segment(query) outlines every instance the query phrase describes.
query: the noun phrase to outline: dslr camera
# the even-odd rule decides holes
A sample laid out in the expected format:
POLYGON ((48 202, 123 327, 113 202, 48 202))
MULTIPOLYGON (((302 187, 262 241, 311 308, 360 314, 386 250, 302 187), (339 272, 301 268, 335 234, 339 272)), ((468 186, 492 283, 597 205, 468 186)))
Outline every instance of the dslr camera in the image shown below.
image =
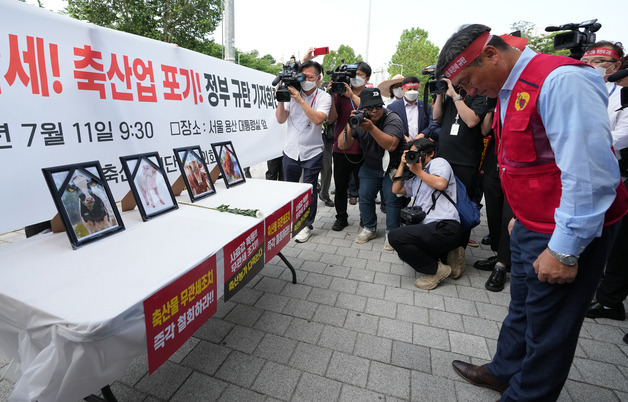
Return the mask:
POLYGON ((359 126, 363 123, 365 118, 370 120, 371 116, 367 110, 358 110, 354 115, 350 116, 348 122, 351 128, 354 129, 359 126))
POLYGON ((556 26, 549 26, 545 28, 545 32, 567 31, 571 31, 558 34, 554 37, 554 47, 556 50, 565 49, 570 49, 570 58, 580 59, 588 47, 596 42, 596 33, 603 25, 597 22, 597 18, 580 23, 573 23, 556 26))
POLYGON ((423 221, 426 216, 426 212, 422 210, 422 207, 418 206, 410 206, 402 208, 400 212, 401 222, 402 225, 406 226, 410 225, 417 224, 423 221))
POLYGON ((422 166, 425 163, 426 155, 425 151, 411 150, 410 150, 405 154, 405 159, 407 164, 413 164, 417 163, 420 158, 422 166))
POLYGON ((273 87, 282 82, 276 93, 276 98, 278 102, 289 102, 291 97, 287 86, 291 86, 298 90, 301 90, 301 82, 305 81, 305 75, 299 71, 300 69, 300 64, 293 56, 290 61, 283 65, 283 69, 273 81, 272 83, 273 87))
POLYGON ((443 94, 448 90, 448 85, 445 81, 441 80, 437 80, 435 75, 436 65, 432 65, 424 68, 422 71, 422 75, 429 75, 427 82, 425 86, 425 91, 429 91, 433 95, 443 94))
POLYGON ((350 84, 350 79, 355 77, 358 69, 358 64, 351 64, 349 65, 345 64, 344 59, 341 59, 342 64, 334 70, 328 70, 326 73, 332 77, 331 80, 332 81, 331 92, 340 94, 345 92, 345 83, 350 84))

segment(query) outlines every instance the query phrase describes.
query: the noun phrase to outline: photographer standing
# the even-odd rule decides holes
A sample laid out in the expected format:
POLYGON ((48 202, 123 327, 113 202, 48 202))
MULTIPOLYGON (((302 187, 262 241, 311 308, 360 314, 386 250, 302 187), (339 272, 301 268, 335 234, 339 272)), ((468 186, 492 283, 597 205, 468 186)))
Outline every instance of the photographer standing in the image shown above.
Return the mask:
MULTIPOLYGON (((398 115, 385 109, 379 90, 374 88, 364 88, 360 95, 360 105, 359 114, 363 117, 359 125, 351 126, 352 120, 360 120, 354 110, 345 131, 338 137, 338 145, 341 150, 351 147, 356 139, 364 154, 364 162, 359 172, 360 185, 359 192, 359 206, 364 228, 356 238, 356 243, 366 243, 376 237, 377 221, 375 198, 380 189, 387 206, 386 219, 387 232, 399 226, 402 200, 392 193, 392 184, 391 175, 398 164, 405 145, 405 139, 403 135, 403 125, 398 115)), ((385 248, 390 248, 386 235, 385 248)))
POLYGON ((398 253, 399 257, 422 275, 414 283, 417 288, 428 290, 433 289, 444 279, 450 276, 456 280, 463 272, 463 261, 455 261, 456 253, 447 254, 458 247, 461 232, 459 215, 454 205, 440 192, 444 192, 454 201, 457 197, 457 190, 452 168, 444 158, 434 158, 435 143, 427 138, 420 138, 414 141, 410 151, 404 152, 394 178, 391 192, 413 198, 412 206, 419 206, 426 215, 421 222, 400 227, 389 232, 389 242, 398 253), (409 180, 401 181, 405 166, 414 174, 409 180), (441 261, 446 261, 449 265, 441 261))
POLYGON ((303 174, 303 182, 313 185, 312 194, 311 213, 306 222, 306 227, 295 237, 295 241, 300 243, 305 242, 310 238, 317 209, 318 190, 317 185, 318 175, 322 169, 323 149, 324 145, 321 134, 323 122, 327 119, 331 105, 331 96, 319 88, 322 80, 322 68, 319 63, 309 60, 300 65, 299 70, 305 77, 305 81, 301 82, 301 90, 288 86, 291 98, 289 102, 279 102, 276 111, 276 119, 279 124, 288 123, 283 152, 283 160, 284 176, 286 181, 298 182, 303 174))

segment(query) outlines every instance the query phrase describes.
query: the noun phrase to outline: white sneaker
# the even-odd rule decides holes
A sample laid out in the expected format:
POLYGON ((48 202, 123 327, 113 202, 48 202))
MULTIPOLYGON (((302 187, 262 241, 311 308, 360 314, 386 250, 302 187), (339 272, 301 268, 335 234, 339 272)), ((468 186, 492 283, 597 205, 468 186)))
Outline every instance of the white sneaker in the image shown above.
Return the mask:
POLYGON ((307 226, 305 226, 295 237, 295 242, 299 243, 303 243, 308 241, 312 234, 312 230, 307 226))
POLYGON ((363 244, 375 238, 376 238, 376 231, 372 231, 366 228, 363 228, 361 232, 358 235, 355 240, 356 243, 363 244))
POLYGON ((394 251, 394 249, 390 244, 388 240, 388 234, 386 234, 384 244, 384 250, 389 251, 394 251))

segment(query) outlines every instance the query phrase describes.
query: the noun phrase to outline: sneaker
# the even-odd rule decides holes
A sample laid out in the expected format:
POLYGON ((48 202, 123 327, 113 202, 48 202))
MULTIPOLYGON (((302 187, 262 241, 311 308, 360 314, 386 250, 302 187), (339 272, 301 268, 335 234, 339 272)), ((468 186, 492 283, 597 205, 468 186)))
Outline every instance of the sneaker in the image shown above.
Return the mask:
POLYGON ((416 280, 415 279, 414 285, 420 289, 429 290, 434 289, 439 283, 450 275, 452 271, 451 267, 439 261, 438 266, 437 272, 433 275, 423 275, 416 280))
POLYGON ((465 269, 465 251, 464 247, 459 247, 449 251, 447 255, 447 264, 451 267, 452 271, 450 277, 453 279, 457 279, 461 276, 465 269))
POLYGON ((469 239, 468 242, 468 246, 471 247, 479 247, 479 243, 476 241, 472 239, 469 239))
POLYGON ((390 244, 388 240, 388 234, 386 234, 385 237, 384 246, 384 250, 389 251, 394 251, 394 249, 390 244))
POLYGON ((505 278, 506 274, 505 267, 496 267, 492 272, 489 278, 485 284, 485 288, 490 291, 498 292, 504 289, 505 278))
POLYGON ((347 219, 336 219, 332 227, 332 230, 335 231, 341 231, 346 227, 348 226, 348 222, 347 219))
POLYGON ((355 240, 356 243, 363 244, 375 238, 376 238, 376 231, 373 231, 366 228, 363 228, 361 232, 358 235, 355 240))
POLYGON ((312 230, 308 227, 306 225, 295 237, 295 242, 299 243, 303 243, 308 241, 312 234, 312 230))

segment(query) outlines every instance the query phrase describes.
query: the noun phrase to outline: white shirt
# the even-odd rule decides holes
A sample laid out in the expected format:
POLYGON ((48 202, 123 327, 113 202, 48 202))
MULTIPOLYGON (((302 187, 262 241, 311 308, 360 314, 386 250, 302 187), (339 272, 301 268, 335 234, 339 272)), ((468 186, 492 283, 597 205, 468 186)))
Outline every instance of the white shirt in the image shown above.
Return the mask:
MULTIPOLYGON (((323 152, 322 125, 315 125, 309 120, 301 106, 292 98, 290 102, 286 102, 284 106, 289 113, 287 121, 287 130, 283 150, 285 154, 293 160, 302 161, 308 160, 323 152)), ((305 102, 318 112, 324 112, 328 117, 332 102, 331 95, 318 88, 309 96, 302 91, 299 93, 305 102)))
POLYGON ((414 139, 419 133, 418 124, 418 101, 415 101, 414 104, 409 103, 405 98, 403 98, 404 102, 406 115, 407 116, 409 135, 410 139, 414 139))
POLYGON ((606 86, 610 96, 607 109, 610 122, 610 126, 614 149, 617 159, 621 159, 619 151, 624 148, 628 148, 628 109, 618 110, 621 106, 621 87, 607 81, 606 86))

